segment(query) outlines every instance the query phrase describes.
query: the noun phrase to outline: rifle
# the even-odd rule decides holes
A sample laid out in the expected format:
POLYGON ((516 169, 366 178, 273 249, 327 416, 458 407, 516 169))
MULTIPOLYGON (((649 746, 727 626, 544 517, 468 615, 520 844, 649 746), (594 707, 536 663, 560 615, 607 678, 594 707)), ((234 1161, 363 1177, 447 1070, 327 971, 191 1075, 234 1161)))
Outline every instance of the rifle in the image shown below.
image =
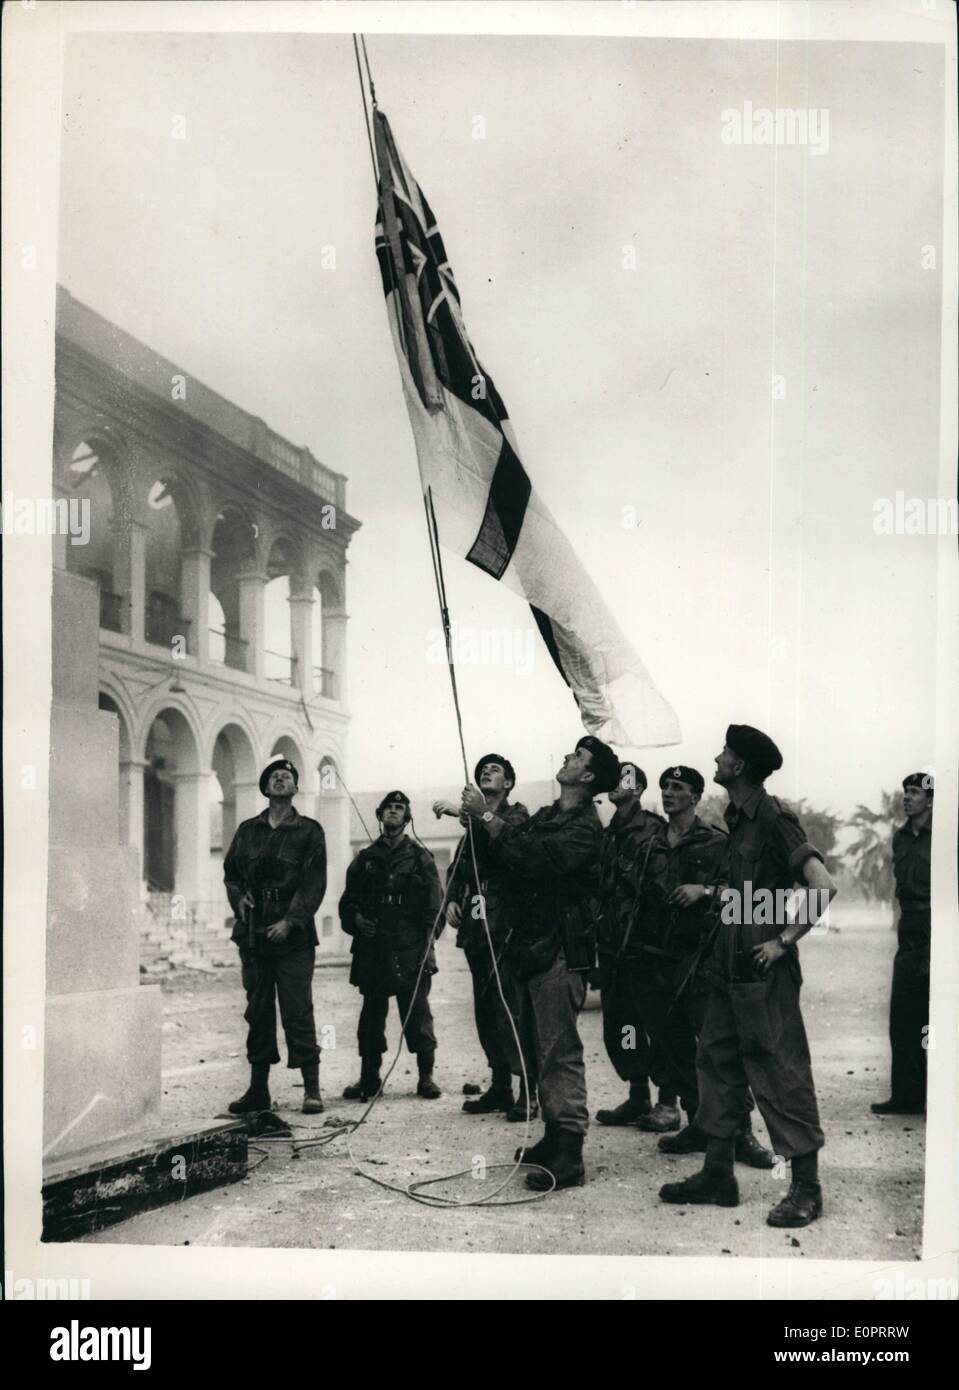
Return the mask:
POLYGON ((698 972, 703 962, 710 952, 722 923, 717 894, 713 911, 714 915, 714 920, 708 930, 703 934, 690 966, 679 985, 670 1004, 667 1014, 676 1006, 686 990, 691 984, 698 972))
POLYGON ((639 879, 634 897, 634 909, 629 918, 621 944, 613 959, 611 977, 615 978, 615 971, 625 952, 635 923, 640 911, 642 892, 645 880, 650 855, 657 838, 656 834, 652 834, 648 843, 639 879))

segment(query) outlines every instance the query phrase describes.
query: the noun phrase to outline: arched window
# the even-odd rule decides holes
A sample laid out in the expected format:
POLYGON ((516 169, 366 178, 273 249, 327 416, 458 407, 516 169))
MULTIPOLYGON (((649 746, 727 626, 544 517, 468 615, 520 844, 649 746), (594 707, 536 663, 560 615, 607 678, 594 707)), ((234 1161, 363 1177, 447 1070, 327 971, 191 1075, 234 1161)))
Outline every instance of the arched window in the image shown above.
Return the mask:
POLYGON ((290 685, 295 684, 296 662, 293 652, 290 604, 290 578, 294 568, 293 548, 285 538, 278 538, 271 547, 267 565, 267 582, 264 593, 264 674, 267 679, 290 685))
POLYGON ((66 567, 68 571, 95 581, 100 589, 100 627, 120 633, 124 626, 124 600, 115 582, 116 562, 116 512, 109 467, 114 458, 107 446, 95 440, 81 442, 73 451, 61 480, 69 499, 76 498, 89 513, 90 531, 87 545, 66 545, 66 567))
POLYGON ((238 510, 228 507, 219 513, 214 529, 212 545, 214 554, 211 564, 209 636, 211 660, 221 660, 227 666, 242 670, 248 670, 249 634, 242 631, 239 579, 254 564, 255 544, 252 525, 238 510), (221 648, 222 658, 213 654, 221 648))
POLYGON ((146 642, 169 647, 177 636, 189 641, 186 621, 182 618, 180 605, 182 556, 182 535, 177 505, 169 482, 161 477, 153 482, 148 492, 147 509, 149 528, 146 539, 144 624, 146 642))

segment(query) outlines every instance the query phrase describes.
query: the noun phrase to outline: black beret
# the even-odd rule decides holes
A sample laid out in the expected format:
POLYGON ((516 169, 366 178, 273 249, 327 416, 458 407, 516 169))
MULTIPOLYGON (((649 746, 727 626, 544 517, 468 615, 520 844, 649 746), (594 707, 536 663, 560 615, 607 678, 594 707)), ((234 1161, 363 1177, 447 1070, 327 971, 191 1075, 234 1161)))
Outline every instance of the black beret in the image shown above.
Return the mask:
POLYGON ((705 782, 703 777, 696 769, 683 765, 675 765, 664 770, 659 779, 659 785, 661 789, 667 780, 679 781, 689 786, 693 792, 701 796, 705 788, 705 782))
POLYGON ((648 785, 648 779, 643 769, 633 762, 627 760, 620 763, 619 778, 620 784, 627 769, 631 768, 635 773, 637 782, 644 790, 648 785))
POLYGON ((593 788, 596 793, 607 793, 618 787, 620 775, 620 763, 616 755, 610 747, 594 736, 585 736, 577 742, 576 749, 585 748, 591 753, 591 770, 594 775, 593 788))
POLYGON ((400 803, 405 805, 409 811, 411 804, 407 795, 400 790, 394 790, 387 793, 382 799, 376 809, 376 817, 380 819, 387 805, 391 803, 400 803))
POLYGON ((932 774, 926 773, 914 773, 905 777, 902 783, 903 789, 913 786, 930 793, 934 793, 934 778, 932 774))
POLYGON ((262 795, 268 796, 267 790, 269 779, 272 773, 278 770, 285 770, 291 773, 298 788, 298 772, 293 763, 286 759, 281 758, 273 761, 264 769, 259 778, 259 789, 262 795))
POLYGON ((753 772, 762 780, 782 767, 783 761, 781 753, 773 741, 765 734, 751 726, 730 724, 726 733, 726 745, 738 756, 746 760, 753 772))
POLYGON ((487 753, 480 758, 474 769, 474 780, 478 785, 483 767, 487 764, 492 763, 499 764, 502 768, 506 778, 511 781, 515 788, 516 782, 516 775, 512 764, 507 758, 497 753, 487 753))

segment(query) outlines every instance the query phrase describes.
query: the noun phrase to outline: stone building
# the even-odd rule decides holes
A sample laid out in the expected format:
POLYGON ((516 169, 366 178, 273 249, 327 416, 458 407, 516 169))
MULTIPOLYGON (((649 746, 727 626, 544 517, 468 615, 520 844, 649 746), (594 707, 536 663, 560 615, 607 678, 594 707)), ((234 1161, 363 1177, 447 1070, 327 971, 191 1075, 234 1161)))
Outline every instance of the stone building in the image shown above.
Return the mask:
POLYGON ((138 852, 144 904, 142 960, 148 965, 232 959, 221 859, 237 823, 265 807, 257 786, 258 773, 272 756, 288 756, 300 770, 299 809, 323 824, 329 855, 329 887, 317 921, 321 953, 335 957, 345 950, 335 909, 350 853, 349 805, 338 774, 347 775, 346 551, 359 523, 346 512, 345 478, 61 290, 57 297, 54 495, 89 503, 90 535, 85 545, 57 537, 55 565, 96 583, 99 590, 98 705, 118 720, 118 842, 138 852))

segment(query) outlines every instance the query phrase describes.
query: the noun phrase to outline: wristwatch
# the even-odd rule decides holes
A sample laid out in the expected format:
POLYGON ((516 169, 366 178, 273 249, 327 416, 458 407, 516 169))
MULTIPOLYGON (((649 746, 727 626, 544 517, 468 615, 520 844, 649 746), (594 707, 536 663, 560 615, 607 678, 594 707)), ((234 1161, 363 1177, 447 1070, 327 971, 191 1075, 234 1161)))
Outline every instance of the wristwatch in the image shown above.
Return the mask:
POLYGON ((707 899, 711 899, 714 895, 716 890, 714 885, 704 885, 704 894, 707 899))
POLYGON ((493 813, 487 810, 483 814, 481 818, 483 822, 488 824, 490 822, 494 819, 493 813))
POLYGON ((784 939, 784 934, 781 932, 777 938, 779 943, 784 950, 788 951, 790 948, 790 943, 784 939))

